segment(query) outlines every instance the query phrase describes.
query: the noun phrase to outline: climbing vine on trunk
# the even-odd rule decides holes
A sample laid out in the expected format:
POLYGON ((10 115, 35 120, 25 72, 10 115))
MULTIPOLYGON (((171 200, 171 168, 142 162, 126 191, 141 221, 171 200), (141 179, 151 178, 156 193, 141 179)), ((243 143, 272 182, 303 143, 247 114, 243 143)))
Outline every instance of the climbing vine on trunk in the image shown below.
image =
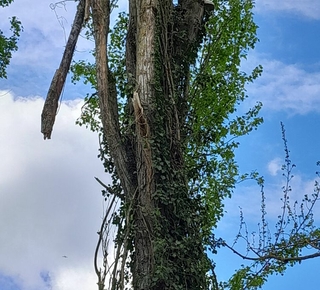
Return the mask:
MULTIPOLYGON (((238 145, 234 138, 247 134, 263 121, 258 116, 260 104, 241 115, 237 115, 237 107, 246 98, 245 86, 261 74, 260 66, 247 75, 239 69, 241 61, 256 42, 256 26, 252 19, 252 1, 246 0, 178 0, 129 0, 129 15, 120 14, 115 26, 110 31, 110 14, 116 2, 108 0, 80 0, 74 24, 80 22, 89 29, 87 35, 95 40, 95 65, 81 61, 72 65, 75 81, 82 77, 96 89, 96 93, 87 98, 79 123, 87 125, 99 132, 101 138, 100 157, 103 161, 106 169, 112 176, 112 183, 107 185, 98 180, 104 187, 103 192, 110 205, 100 231, 98 246, 102 248, 102 267, 97 266, 99 247, 95 255, 95 269, 98 276, 99 289, 124 289, 128 286, 137 289, 217 289, 213 262, 207 257, 210 251, 215 252, 215 239, 212 231, 223 212, 223 198, 230 196, 238 176, 238 168, 234 159, 234 151, 238 145), (108 241, 114 239, 109 235, 112 224, 116 228, 115 243, 115 253, 111 265, 107 260, 109 252, 108 241)), ((55 88, 55 78, 45 104, 42 116, 44 138, 50 138, 55 117, 59 93, 55 88)), ((58 83, 65 77, 66 71, 58 70, 58 83)), ((74 49, 67 56, 69 64, 74 49)), ((71 36, 71 41, 77 38, 78 34, 71 36)))
MULTIPOLYGON (((316 180, 313 195, 305 195, 300 206, 290 203, 292 171, 295 166, 291 162, 283 125, 282 130, 285 152, 283 199, 282 212, 276 225, 273 240, 267 220, 263 180, 256 172, 241 175, 235 160, 235 151, 239 144, 238 138, 251 132, 263 121, 258 115, 261 106, 260 102, 243 114, 241 103, 247 98, 245 86, 262 74, 260 65, 248 73, 241 71, 241 62, 254 47, 257 40, 252 11, 254 0, 129 0, 129 13, 121 12, 112 28, 109 23, 117 0, 79 0, 74 21, 60 66, 55 73, 43 108, 41 130, 46 140, 51 138, 61 92, 70 68, 75 82, 83 78, 84 83, 90 83, 95 92, 87 96, 78 123, 98 132, 100 142, 99 155, 112 180, 109 185, 97 178, 108 206, 99 231, 94 257, 94 268, 98 278, 98 289, 132 289, 136 290, 179 289, 258 289, 272 273, 284 273, 286 268, 304 260, 320 256, 320 230, 315 226, 312 210, 320 195, 320 186, 316 180), (261 188, 261 224, 258 231, 259 241, 250 240, 242 212, 239 231, 233 244, 214 236, 214 230, 223 215, 223 200, 230 197, 237 182, 249 179, 256 179, 261 188), (225 247, 242 258, 252 262, 249 266, 243 265, 226 283, 216 281, 214 260, 209 259, 220 247, 225 247), (94 56, 96 62, 77 61, 70 66, 79 34, 82 28, 86 29, 85 35, 95 43, 94 56), (239 239, 245 240, 247 253, 243 254, 236 246, 239 239)), ((2 37, 8 50, 0 64, 0 77, 5 76, 4 71, 21 29, 20 22, 12 19, 13 36, 9 39, 2 37)), ((0 6, 6 6, 12 0, 0 1, 0 6)))

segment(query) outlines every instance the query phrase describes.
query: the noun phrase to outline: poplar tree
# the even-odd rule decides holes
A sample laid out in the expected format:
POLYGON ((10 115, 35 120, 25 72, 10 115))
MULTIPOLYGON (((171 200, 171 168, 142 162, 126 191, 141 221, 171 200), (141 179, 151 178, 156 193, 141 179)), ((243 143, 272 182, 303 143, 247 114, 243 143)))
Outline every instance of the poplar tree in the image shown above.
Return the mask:
MULTIPOLYGON (((60 97, 80 30, 85 26, 87 37, 95 39, 94 63, 83 61, 74 62, 71 67, 74 82, 82 79, 94 89, 95 93, 87 95, 81 116, 78 123, 98 132, 100 139, 100 157, 113 181, 108 185, 97 179, 102 186, 104 195, 109 204, 99 232, 98 243, 94 258, 99 290, 108 289, 160 290, 167 289, 221 289, 225 287, 233 289, 254 289, 264 283, 266 276, 276 271, 281 272, 285 267, 272 268, 272 260, 284 264, 281 249, 272 256, 268 256, 268 247, 259 250, 257 260, 262 270, 252 275, 251 267, 242 269, 226 284, 217 283, 212 256, 220 246, 226 246, 238 253, 224 242, 214 236, 214 229, 223 214, 223 201, 232 194, 237 181, 253 177, 262 184, 257 174, 241 175, 235 160, 235 151, 239 144, 238 138, 254 130, 263 120, 258 115, 261 106, 260 102, 243 114, 238 109, 247 97, 245 86, 254 81, 262 72, 260 65, 250 72, 241 71, 241 63, 257 41, 257 27, 253 20, 253 0, 129 0, 128 13, 120 13, 114 26, 110 28, 110 16, 116 3, 109 0, 80 0, 72 28, 60 66, 54 75, 42 113, 42 134, 50 140, 60 97), (115 249, 114 257, 110 253, 110 242, 114 242, 115 249), (110 227, 116 228, 115 236, 110 235, 110 227), (100 252, 102 256, 102 266, 98 265, 100 252)), ((289 257, 300 246, 295 243, 293 252, 286 252, 289 257)))

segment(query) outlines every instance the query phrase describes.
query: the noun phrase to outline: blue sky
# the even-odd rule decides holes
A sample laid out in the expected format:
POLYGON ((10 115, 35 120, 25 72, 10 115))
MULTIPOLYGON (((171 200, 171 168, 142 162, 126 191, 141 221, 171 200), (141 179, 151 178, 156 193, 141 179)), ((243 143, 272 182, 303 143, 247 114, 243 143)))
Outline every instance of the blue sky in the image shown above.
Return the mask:
MULTIPOLYGON (((242 169, 247 170, 257 169, 265 177, 266 185, 267 210, 271 225, 280 211, 280 204, 276 202, 281 197, 281 187, 283 183, 280 168, 283 163, 284 155, 283 144, 281 137, 280 121, 284 123, 292 162, 297 165, 292 183, 293 191, 293 198, 300 200, 304 193, 312 193, 315 174, 317 170, 316 161, 320 160, 319 143, 319 134, 317 134, 317 125, 320 121, 319 109, 320 77, 320 61, 318 36, 320 29, 319 13, 320 3, 308 1, 283 1, 279 3, 268 1, 259 1, 255 14, 256 21, 259 26, 258 34, 260 41, 257 45, 255 51, 250 53, 248 63, 261 63, 265 69, 261 78, 255 84, 248 86, 249 103, 253 104, 257 100, 263 101, 264 105, 262 112, 265 122, 258 130, 240 141, 241 145, 237 157, 242 169)), ((258 230, 253 221, 259 222, 259 188, 249 185, 236 189, 233 200, 227 202, 225 219, 221 221, 221 235, 231 232, 229 241, 233 241, 236 231, 239 213, 238 205, 242 207, 249 226, 249 233, 258 230)), ((318 289, 318 278, 317 269, 320 264, 320 260, 310 260, 289 269, 284 276, 272 276, 262 288, 266 290, 277 289, 318 289)), ((240 258, 235 259, 233 255, 224 249, 218 254, 217 267, 218 277, 220 273, 226 280, 229 276, 230 269, 234 269, 244 261, 240 258)), ((316 219, 319 223, 319 206, 315 211, 316 219)))
MULTIPOLYGON (((60 61, 65 43, 65 34, 70 28, 76 5, 72 0, 56 9, 57 15, 50 8, 51 0, 17 0, 10 6, 0 11, 0 27, 5 31, 8 27, 8 16, 17 15, 23 23, 24 30, 19 43, 19 51, 15 53, 8 69, 8 79, 0 80, 0 251, 0 290, 47 290, 96 289, 96 281, 92 265, 92 257, 103 210, 100 188, 92 177, 96 176, 106 181, 102 166, 97 158, 98 139, 94 134, 73 124, 81 111, 81 99, 89 90, 82 85, 66 84, 61 105, 51 141, 44 142, 40 133, 40 116, 44 99, 52 77, 60 61)), ((292 198, 300 199, 305 193, 312 193, 317 161, 320 160, 318 125, 320 121, 320 3, 316 0, 259 0, 255 9, 255 18, 259 27, 258 34, 260 41, 243 66, 245 70, 263 64, 264 72, 261 78, 248 87, 249 98, 243 106, 247 108, 257 101, 262 101, 264 105, 261 113, 265 121, 258 130, 240 140, 241 146, 237 153, 237 159, 243 171, 257 170, 265 176, 266 184, 267 210, 271 224, 279 211, 282 181, 280 169, 284 158, 283 144, 281 138, 280 122, 284 123, 292 159, 297 166, 294 173, 292 198)), ((231 242, 238 231, 239 217, 238 205, 242 207, 247 221, 253 231, 259 219, 259 188, 249 181, 237 189, 232 200, 227 200, 225 217, 221 222, 217 233, 231 242)), ((305 262, 291 269, 283 276, 270 277, 263 290, 277 289, 318 289, 318 271, 320 259, 305 262)), ((226 279, 244 262, 224 249, 216 257, 218 279, 226 279)), ((88 51, 92 45, 80 37, 75 58, 90 58, 88 51)), ((316 222, 320 221, 320 205, 315 210, 316 222)), ((119 1, 123 7, 127 1, 119 1)))

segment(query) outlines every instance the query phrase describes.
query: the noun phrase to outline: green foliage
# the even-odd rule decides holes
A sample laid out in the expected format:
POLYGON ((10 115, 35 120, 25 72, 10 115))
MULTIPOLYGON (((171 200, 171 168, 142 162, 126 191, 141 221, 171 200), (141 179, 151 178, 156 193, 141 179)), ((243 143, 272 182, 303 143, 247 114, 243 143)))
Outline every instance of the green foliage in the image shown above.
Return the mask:
MULTIPOLYGON (((253 21, 252 9, 253 3, 247 0, 215 0, 216 11, 208 19, 204 32, 204 40, 190 52, 190 55, 184 55, 186 63, 192 62, 191 70, 181 77, 187 84, 189 91, 186 107, 186 115, 181 124, 181 132, 183 144, 175 144, 166 124, 174 121, 174 102, 179 103, 181 94, 180 88, 176 86, 171 99, 165 98, 164 86, 166 73, 161 70, 164 60, 159 50, 155 51, 157 74, 154 81, 156 96, 155 104, 157 111, 153 118, 155 135, 149 140, 153 155, 152 162, 157 189, 152 198, 155 204, 154 221, 154 234, 152 238, 155 254, 154 284, 162 281, 164 287, 170 286, 174 289, 181 289, 185 277, 204 288, 217 287, 213 269, 214 265, 207 257, 205 250, 215 252, 217 246, 212 231, 223 214, 223 199, 230 197, 235 186, 238 181, 249 177, 249 175, 240 175, 235 159, 235 151, 239 144, 238 138, 247 134, 256 128, 263 120, 258 116, 261 106, 260 102, 246 113, 238 113, 240 105, 246 98, 245 87, 248 83, 252 82, 261 74, 262 68, 259 66, 249 73, 241 71, 241 61, 245 59, 248 51, 253 48, 257 40, 256 33, 257 28, 253 21), (174 153, 183 155, 184 164, 174 164, 174 153), (182 153, 174 147, 182 146, 182 153), (179 270, 184 269, 188 274, 179 270), (161 220, 164 215, 166 219, 161 220)), ((127 32, 128 18, 126 14, 121 13, 110 34, 110 42, 108 46, 108 57, 109 67, 116 84, 121 126, 125 137, 128 132, 135 134, 126 103, 132 92, 128 79, 132 78, 127 73, 125 65, 125 37, 127 32)), ((113 182, 109 187, 109 194, 115 191, 121 200, 119 210, 113 217, 113 222, 118 228, 116 243, 117 248, 125 247, 132 251, 132 240, 124 242, 132 218, 127 211, 132 207, 122 195, 113 161, 108 155, 109 151, 108 144, 102 139, 100 154, 107 172, 112 174, 113 182)), ((87 97, 79 122, 102 134, 97 97, 87 97)), ((83 79, 84 83, 91 84, 91 88, 96 88, 95 65, 80 61, 72 65, 73 81, 83 79)), ((177 75, 181 73, 181 68, 177 64, 172 73, 177 75)), ((242 281, 244 273, 250 274, 244 270, 236 276, 242 281)), ((185 66, 184 61, 176 60, 175 64, 181 63, 185 66)), ((256 174, 252 173, 251 177, 257 178, 256 174)), ((92 36, 90 30, 86 36, 92 36)))
POLYGON ((253 48, 257 40, 256 33, 257 26, 253 23, 252 6, 252 1, 215 1, 216 13, 207 23, 205 39, 201 46, 198 59, 191 71, 192 78, 190 88, 191 100, 189 104, 190 110, 187 118, 186 127, 187 143, 186 147, 185 158, 189 172, 188 176, 192 190, 198 192, 202 197, 207 209, 208 218, 207 223, 209 231, 223 215, 223 198, 230 197, 239 176, 238 166, 235 161, 235 149, 240 145, 236 138, 247 134, 258 127, 263 121, 258 114, 263 104, 259 103, 243 115, 237 115, 238 106, 246 99, 245 86, 256 79, 263 72, 260 65, 249 74, 241 71, 241 60, 246 58, 248 50, 253 48))
POLYGON ((281 212, 279 216, 273 232, 271 232, 267 219, 265 196, 263 189, 263 181, 261 184, 261 222, 257 233, 252 233, 250 238, 242 212, 240 215, 240 226, 238 234, 232 246, 229 246, 225 241, 221 240, 219 242, 221 246, 226 246, 242 258, 246 260, 251 261, 251 265, 242 266, 240 270, 237 270, 227 283, 221 283, 221 288, 234 290, 245 289, 259 289, 267 280, 268 276, 275 274, 279 274, 283 275, 288 267, 300 263, 304 260, 320 256, 320 230, 315 226, 313 216, 313 208, 320 195, 320 189, 318 181, 315 180, 314 191, 310 196, 305 195, 300 204, 296 201, 292 203, 290 200, 292 189, 290 184, 292 180, 293 176, 292 172, 295 167, 290 158, 283 124, 281 124, 282 128, 282 138, 284 143, 285 159, 282 168, 284 180, 282 203, 281 212), (245 242, 247 252, 245 255, 236 250, 236 244, 241 240, 245 242))
MULTIPOLYGON (((18 49, 17 42, 20 36, 20 34, 22 30, 22 26, 20 21, 19 21, 15 16, 10 19, 10 25, 11 25, 10 29, 12 33, 11 37, 6 37, 3 32, 4 31, 0 30, 0 78, 7 78, 6 69, 9 64, 12 57, 12 52, 16 51, 18 49)), ((9 5, 9 4, 13 2, 13 0, 1 0, 0 5, 1 7, 5 7, 9 5)))
POLYGON ((127 83, 127 78, 125 53, 124 48, 125 48, 126 34, 128 26, 128 15, 122 11, 118 16, 118 18, 113 28, 110 33, 110 43, 108 47, 108 57, 110 68, 116 83, 117 91, 119 98, 123 99, 121 102, 125 101, 129 91, 127 83))
MULTIPOLYGON (((301 204, 290 202, 292 171, 295 166, 291 163, 283 128, 283 138, 285 146, 285 163, 282 169, 286 180, 283 190, 282 209, 272 237, 267 220, 263 178, 256 172, 241 174, 235 159, 236 150, 240 144, 240 138, 256 129, 263 121, 259 114, 262 104, 258 103, 244 114, 241 105, 246 99, 246 86, 261 75, 262 67, 258 66, 251 72, 242 72, 241 65, 258 40, 256 35, 257 27, 254 22, 252 12, 254 0, 214 0, 215 10, 212 15, 206 15, 206 23, 201 42, 195 44, 187 54, 178 54, 177 59, 168 61, 166 52, 162 51, 162 45, 166 48, 167 27, 159 27, 154 51, 156 72, 154 80, 155 96, 154 104, 156 111, 152 117, 154 133, 152 137, 146 141, 144 149, 152 151, 152 166, 156 189, 152 197, 155 209, 152 213, 153 227, 152 237, 154 266, 153 284, 172 289, 191 289, 185 280, 192 285, 201 285, 200 289, 258 289, 266 282, 269 275, 284 273, 287 268, 308 258, 320 256, 320 231, 314 225, 312 209, 319 197, 320 187, 316 181, 314 194, 304 198, 301 204), (222 239, 216 239, 213 231, 223 214, 224 199, 230 197, 237 183, 253 178, 261 187, 261 221, 258 232, 258 243, 249 236, 242 212, 240 218, 240 228, 234 244, 230 246, 222 239), (227 247, 242 258, 251 261, 251 265, 243 265, 227 282, 218 284, 214 272, 214 263, 208 259, 207 252, 216 253, 221 246, 227 247), (247 253, 243 255, 234 248, 240 239, 245 241, 247 253), (176 117, 179 120, 181 139, 174 137, 176 117), (170 80, 178 81, 168 94, 170 80), (310 248, 316 250, 315 254, 305 254, 310 248), (172 68, 171 77, 165 68, 172 68)), ((105 169, 112 177, 112 182, 102 191, 106 200, 115 195, 120 202, 116 210, 107 221, 117 227, 115 240, 117 252, 113 277, 120 277, 129 282, 132 278, 129 272, 122 270, 134 268, 134 251, 133 231, 138 230, 133 227, 134 201, 124 196, 108 146, 104 137, 100 120, 99 101, 96 93, 87 96, 78 124, 86 126, 99 133, 100 141, 99 157, 103 161, 105 169), (119 272, 118 261, 122 256, 123 261, 119 272)), ((130 112, 130 99, 133 91, 132 76, 127 74, 125 49, 129 15, 121 12, 110 34, 108 49, 108 63, 110 71, 110 80, 116 84, 121 131, 124 143, 132 146, 128 139, 135 137, 135 123, 130 112)), ((82 81, 96 90, 95 64, 79 61, 72 64, 73 82, 82 81)), ((92 25, 88 22, 86 35, 89 40, 92 36, 92 25)), ((183 42, 186 35, 175 35, 175 30, 172 35, 183 42)), ((171 19, 160 19, 159 23, 170 23, 171 19)), ((121 285, 121 280, 114 279, 113 285, 121 285)), ((159 18, 168 16, 159 11, 159 18)))
POLYGON ((0 5, 1 7, 5 7, 12 3, 14 1, 12 0, 0 0, 0 5))
POLYGON ((96 76, 95 64, 88 63, 82 60, 73 63, 71 67, 71 72, 73 73, 72 78, 72 82, 75 84, 81 80, 82 77, 83 79, 83 83, 86 84, 90 84, 92 89, 96 89, 97 84, 96 81, 95 74, 96 76))
POLYGON ((84 100, 85 102, 82 108, 81 112, 81 116, 76 120, 76 124, 80 125, 80 126, 84 125, 92 131, 101 133, 101 122, 100 118, 99 101, 97 95, 98 94, 92 94, 91 96, 87 95, 84 100))

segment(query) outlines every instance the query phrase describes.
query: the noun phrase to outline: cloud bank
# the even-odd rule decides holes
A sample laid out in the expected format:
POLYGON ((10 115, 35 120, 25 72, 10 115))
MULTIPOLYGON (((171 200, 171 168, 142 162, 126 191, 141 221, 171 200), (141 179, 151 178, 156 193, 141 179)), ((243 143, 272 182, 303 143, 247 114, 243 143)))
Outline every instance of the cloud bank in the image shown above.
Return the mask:
POLYGON ((96 283, 92 259, 102 215, 102 205, 101 188, 92 177, 96 176, 107 182, 102 166, 97 158, 98 148, 97 136, 88 130, 75 125, 75 119, 79 116, 82 100, 62 102, 51 141, 44 141, 40 132, 40 116, 44 100, 38 97, 30 98, 15 98, 9 93, 0 91, 0 154, 1 158, 0 169, 0 257, 0 276, 9 277, 23 290, 44 289, 63 290, 80 289, 96 289, 96 283))
POLYGON ((318 0, 285 0, 281 1, 275 0, 260 0, 256 2, 256 12, 259 13, 264 13, 264 14, 276 11, 281 12, 286 12, 295 14, 299 14, 312 19, 320 19, 320 8, 318 0))
POLYGON ((265 109, 275 112, 285 112, 292 115, 297 114, 303 115, 312 112, 320 112, 320 71, 308 71, 297 64, 285 64, 279 61, 266 58, 265 56, 257 54, 252 54, 249 59, 249 64, 261 64, 263 67, 263 72, 261 77, 247 87, 250 101, 250 105, 252 105, 257 101, 261 101, 265 109))

